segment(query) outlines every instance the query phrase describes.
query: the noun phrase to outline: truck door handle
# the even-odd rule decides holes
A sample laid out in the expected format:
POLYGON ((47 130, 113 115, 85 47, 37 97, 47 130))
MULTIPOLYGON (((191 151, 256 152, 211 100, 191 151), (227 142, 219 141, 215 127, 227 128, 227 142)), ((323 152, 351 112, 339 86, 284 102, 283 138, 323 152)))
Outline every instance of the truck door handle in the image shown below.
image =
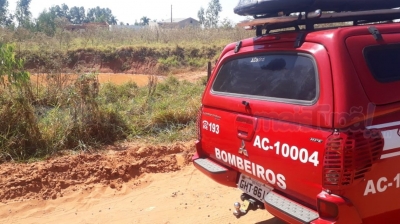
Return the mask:
POLYGON ((237 129, 238 135, 237 133, 238 138, 239 138, 246 141, 251 141, 255 132, 257 124, 257 118, 249 116, 243 115, 239 115, 236 117, 235 124, 237 129))
POLYGON ((247 138, 248 140, 249 133, 244 131, 240 131, 239 129, 238 134, 238 138, 246 140, 247 138))

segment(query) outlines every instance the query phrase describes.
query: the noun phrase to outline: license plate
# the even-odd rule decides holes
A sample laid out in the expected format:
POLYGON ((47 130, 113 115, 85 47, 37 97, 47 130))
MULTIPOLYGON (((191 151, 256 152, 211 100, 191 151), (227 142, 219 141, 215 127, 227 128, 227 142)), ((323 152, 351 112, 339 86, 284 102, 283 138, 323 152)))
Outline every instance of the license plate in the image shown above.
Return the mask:
POLYGON ((264 202, 264 198, 272 189, 272 188, 258 181, 246 176, 242 174, 240 177, 238 184, 238 188, 242 190, 245 193, 257 199, 262 202, 264 202))

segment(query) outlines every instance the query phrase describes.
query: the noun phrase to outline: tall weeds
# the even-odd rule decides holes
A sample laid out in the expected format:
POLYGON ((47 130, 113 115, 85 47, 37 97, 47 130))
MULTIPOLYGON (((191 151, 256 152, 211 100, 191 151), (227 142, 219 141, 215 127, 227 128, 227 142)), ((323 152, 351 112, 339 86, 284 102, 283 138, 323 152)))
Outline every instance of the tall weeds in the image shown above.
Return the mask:
POLYGON ((117 141, 126 139, 155 142, 169 142, 179 140, 187 140, 195 138, 195 122, 201 94, 204 87, 201 83, 194 83, 182 82, 172 77, 162 82, 158 82, 154 77, 149 78, 149 86, 139 87, 132 82, 117 86, 110 83, 99 85, 96 74, 82 74, 75 82, 64 86, 61 91, 63 101, 54 102, 46 99, 52 97, 45 94, 46 85, 40 85, 39 95, 33 94, 33 99, 23 100, 14 95, 6 94, 5 89, 1 95, 0 122, 0 161, 14 160, 18 161, 33 158, 40 158, 56 154, 62 150, 69 149, 80 151, 90 151, 96 147, 106 144, 112 144, 117 141), (48 105, 44 102, 53 102, 48 105))
POLYGON ((38 126, 34 108, 32 107, 31 100, 33 96, 29 83, 29 73, 25 71, 23 60, 15 57, 15 49, 14 45, 0 43, 0 79, 1 83, 0 92, 0 146, 0 158, 19 158, 24 159, 36 154, 38 148, 43 146, 42 137, 38 126))
POLYGON ((39 47, 44 43, 51 49, 58 49, 64 51, 89 48, 94 49, 120 48, 129 46, 134 47, 150 47, 161 48, 179 45, 183 47, 191 47, 200 48, 206 46, 223 46, 229 43, 237 41, 246 38, 254 36, 253 32, 246 31, 242 28, 222 29, 204 29, 187 27, 180 29, 158 29, 146 28, 134 30, 128 29, 118 29, 110 31, 102 29, 94 30, 90 30, 86 32, 72 32, 64 30, 62 35, 57 35, 50 37, 42 33, 31 33, 25 30, 13 31, 2 30, 10 41, 18 43, 19 50, 27 50, 40 51, 45 49, 39 47), (11 39, 9 33, 13 34, 11 39))
POLYGON ((201 94, 205 85, 201 83, 181 82, 171 76, 161 83, 156 76, 149 76, 148 85, 140 88, 133 82, 118 86, 110 83, 99 85, 96 73, 98 67, 87 67, 87 60, 94 64, 107 63, 108 60, 118 60, 129 65, 129 58, 136 58, 141 63, 148 63, 152 67, 154 59, 157 65, 167 70, 172 66, 199 66, 210 58, 214 57, 219 50, 205 44, 205 34, 197 33, 184 33, 172 30, 155 32, 149 30, 108 32, 98 31, 99 36, 92 40, 92 36, 84 37, 85 34, 69 33, 70 37, 58 40, 58 36, 50 37, 37 33, 30 33, 23 30, 13 33, 2 29, 0 35, 0 162, 12 160, 21 161, 50 156, 66 149, 81 151, 89 151, 98 145, 111 144, 120 140, 144 140, 154 142, 164 142, 192 139, 195 135, 195 122, 201 94), (31 76, 26 70, 26 67, 35 65, 37 74, 31 76), (79 78, 66 74, 65 65, 79 78), (178 45, 177 36, 188 38, 178 45), (130 42, 133 46, 121 47, 130 42), (14 42, 14 44, 1 44, 5 42, 14 42), (78 48, 86 46, 82 51, 78 48), (26 59, 26 65, 21 58, 26 59))

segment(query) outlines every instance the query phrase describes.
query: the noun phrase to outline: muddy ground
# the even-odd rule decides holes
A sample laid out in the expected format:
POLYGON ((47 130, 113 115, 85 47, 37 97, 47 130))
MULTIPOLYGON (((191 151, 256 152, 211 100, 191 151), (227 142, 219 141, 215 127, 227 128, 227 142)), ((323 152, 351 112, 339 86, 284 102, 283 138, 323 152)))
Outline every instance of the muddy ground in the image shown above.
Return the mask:
POLYGON ((248 215, 238 219, 232 215, 233 203, 238 200, 241 193, 238 189, 225 187, 215 183, 195 169, 189 160, 194 152, 194 141, 162 146, 152 146, 128 144, 111 147, 100 153, 82 153, 54 158, 49 160, 30 164, 21 164, 9 163, 0 165, 0 223, 152 223, 213 223, 217 224, 226 223, 250 223, 265 224, 282 223, 263 210, 250 211, 248 215))

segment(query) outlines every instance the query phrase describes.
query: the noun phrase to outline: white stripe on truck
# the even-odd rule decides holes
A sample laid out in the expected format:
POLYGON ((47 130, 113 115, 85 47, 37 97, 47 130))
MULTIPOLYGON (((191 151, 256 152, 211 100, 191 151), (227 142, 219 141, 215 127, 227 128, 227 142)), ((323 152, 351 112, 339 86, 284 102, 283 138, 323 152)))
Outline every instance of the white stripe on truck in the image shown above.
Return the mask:
POLYGON ((400 152, 394 152, 396 153, 385 154, 381 156, 381 159, 384 159, 393 157, 400 156, 400 152))
POLYGON ((369 126, 368 125, 367 129, 377 129, 389 127, 396 126, 400 125, 400 121, 398 121, 396 122, 386 123, 377 125, 369 126))
MULTIPOLYGON (((397 127, 397 128, 389 130, 382 131, 382 135, 384 139, 384 146, 383 151, 387 153, 387 151, 395 149, 400 148, 400 129, 397 127)), ((369 126, 368 125, 367 129, 379 129, 386 128, 394 126, 398 126, 400 125, 400 120, 396 122, 386 123, 377 125, 369 126)), ((383 154, 380 159, 383 159, 400 156, 400 152, 392 152, 394 153, 383 154)))

